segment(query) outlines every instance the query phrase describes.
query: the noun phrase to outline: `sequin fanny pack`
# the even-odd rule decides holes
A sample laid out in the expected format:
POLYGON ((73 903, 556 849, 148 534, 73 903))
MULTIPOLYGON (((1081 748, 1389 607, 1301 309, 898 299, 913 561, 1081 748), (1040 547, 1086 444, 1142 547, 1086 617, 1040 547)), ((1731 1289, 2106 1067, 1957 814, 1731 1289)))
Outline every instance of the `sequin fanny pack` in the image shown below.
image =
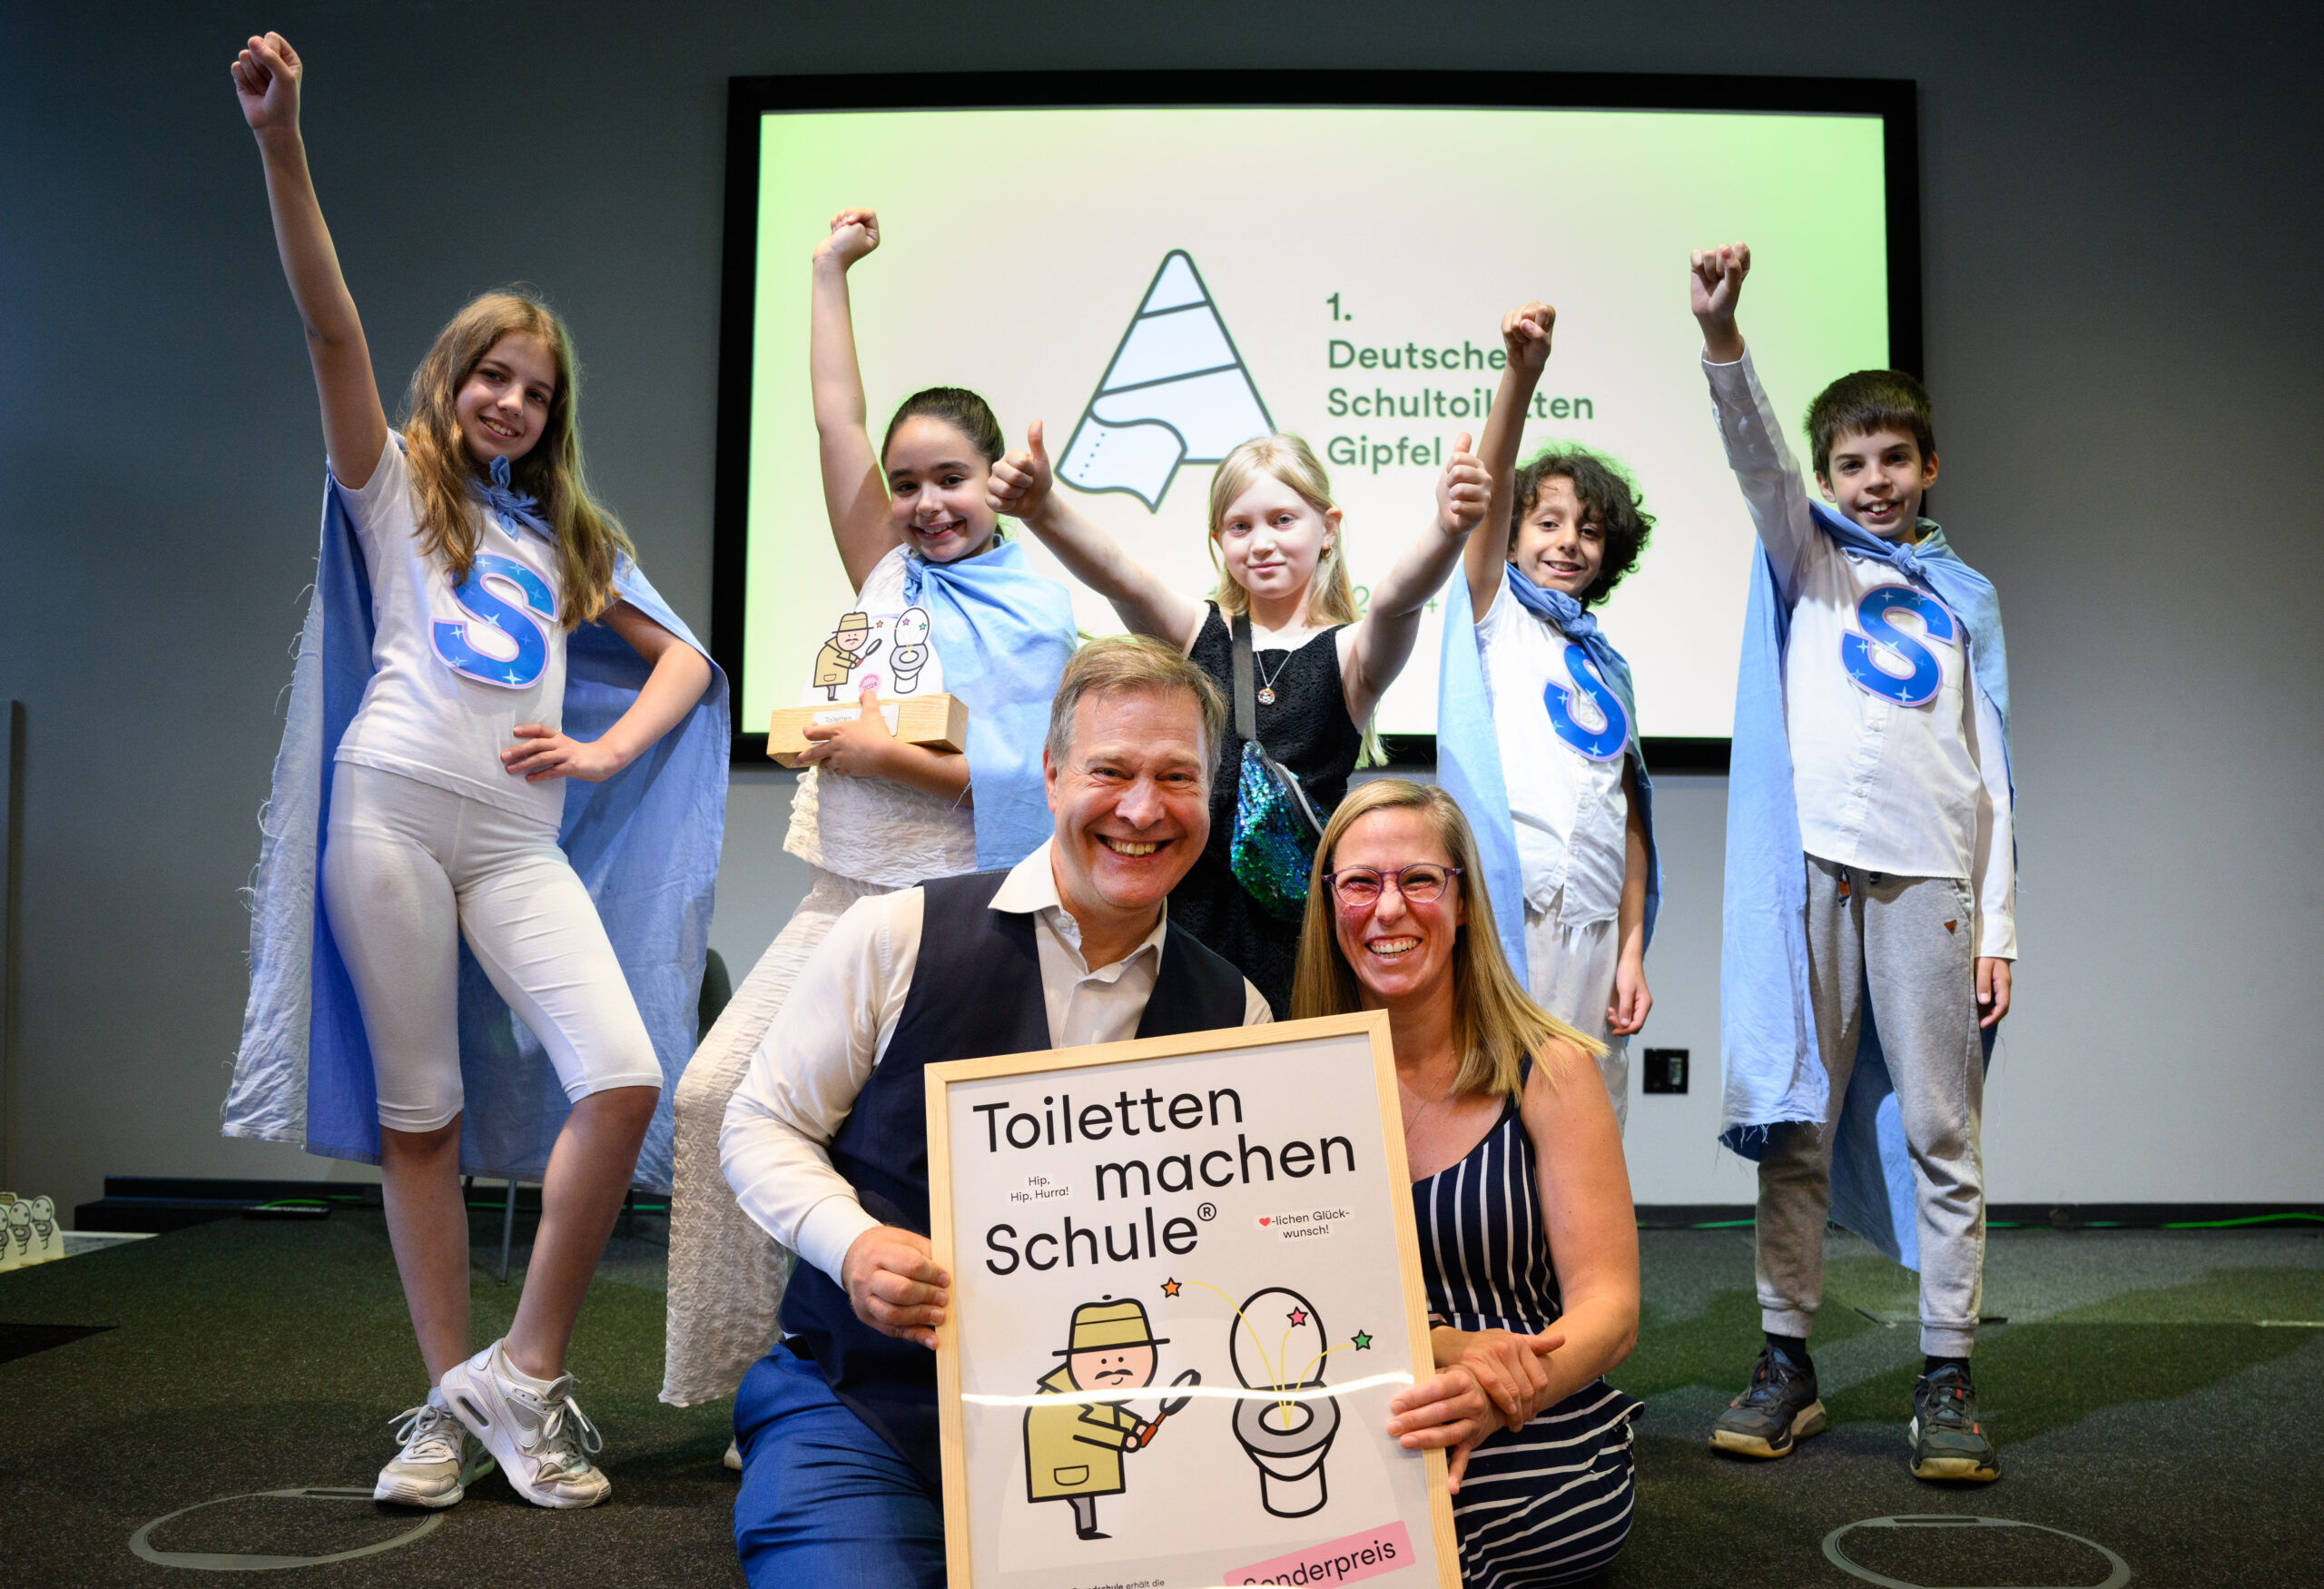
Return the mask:
POLYGON ((1232 627, 1235 726, 1243 742, 1230 858, 1231 871, 1248 895, 1274 915, 1295 919, 1304 911, 1314 853, 1323 828, 1296 776, 1265 752, 1256 733, 1251 621, 1246 612, 1235 617, 1232 627))

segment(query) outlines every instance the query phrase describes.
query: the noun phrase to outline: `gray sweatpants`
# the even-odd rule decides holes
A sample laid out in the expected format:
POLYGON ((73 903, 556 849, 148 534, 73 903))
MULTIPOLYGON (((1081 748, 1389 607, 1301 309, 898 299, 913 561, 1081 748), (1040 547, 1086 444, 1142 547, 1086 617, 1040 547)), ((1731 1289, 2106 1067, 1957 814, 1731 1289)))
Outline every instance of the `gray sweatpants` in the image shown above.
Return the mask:
MULTIPOLYGON (((1850 1081, 1868 999, 1897 1098, 1915 1182, 1922 1350, 1934 1356, 1969 1356, 1981 1299, 1984 1220, 1980 1140, 1984 1071, 1974 991, 1974 899, 1966 881, 1866 873, 1806 856, 1811 996, 1835 1120, 1850 1081)), ((1806 1337, 1823 1297, 1823 1237, 1829 1199, 1833 1127, 1793 1126, 1772 1131, 1759 1166, 1756 1236, 1758 1293, 1767 1332, 1806 1337)))

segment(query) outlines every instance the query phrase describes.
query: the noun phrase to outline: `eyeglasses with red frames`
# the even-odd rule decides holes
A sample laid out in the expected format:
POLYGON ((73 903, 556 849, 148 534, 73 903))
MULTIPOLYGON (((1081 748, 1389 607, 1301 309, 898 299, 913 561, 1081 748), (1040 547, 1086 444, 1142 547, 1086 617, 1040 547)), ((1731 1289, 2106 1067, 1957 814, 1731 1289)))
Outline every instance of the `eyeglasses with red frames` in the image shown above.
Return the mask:
POLYGON ((1352 867, 1326 873, 1324 879, 1341 905, 1352 909, 1368 909, 1377 903, 1386 887, 1393 885, 1408 904, 1429 904, 1441 899, 1452 878, 1459 876, 1462 868, 1436 863, 1413 863, 1385 873, 1368 867, 1352 867))

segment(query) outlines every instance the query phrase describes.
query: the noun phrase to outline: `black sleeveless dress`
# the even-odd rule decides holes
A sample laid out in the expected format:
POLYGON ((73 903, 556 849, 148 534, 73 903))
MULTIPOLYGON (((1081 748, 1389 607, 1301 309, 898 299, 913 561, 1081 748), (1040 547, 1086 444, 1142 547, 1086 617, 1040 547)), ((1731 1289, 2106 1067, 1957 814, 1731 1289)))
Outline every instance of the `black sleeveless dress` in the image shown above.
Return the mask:
MULTIPOLYGON (((1463 1584, 1509 1589, 1565 1584, 1599 1574, 1620 1554, 1631 1525, 1635 1496, 1631 1425, 1643 1405, 1599 1378, 1542 1412, 1520 1431, 1498 1430, 1474 1448, 1453 1505, 1463 1584)), ((1512 1097, 1486 1137, 1456 1164, 1411 1185, 1430 1320, 1468 1332, 1494 1328, 1534 1335, 1552 1327, 1563 1309, 1539 1201, 1534 1148, 1512 1097)), ((1577 1074, 1594 1083, 1593 1070, 1577 1074)))
MULTIPOLYGON (((1243 743, 1233 724, 1233 645, 1229 628, 1214 602, 1188 655, 1229 698, 1228 717, 1213 775, 1210 835, 1205 850, 1168 898, 1172 921, 1240 969, 1267 1000, 1277 1019, 1287 1018, 1300 922, 1277 918, 1249 897, 1231 872, 1231 852, 1243 743)), ((1294 651, 1256 650, 1255 681, 1271 679, 1275 700, 1254 703, 1259 739, 1266 752, 1297 776, 1320 821, 1327 821, 1344 794, 1362 748, 1362 734, 1350 716, 1342 685, 1334 626, 1294 651)))

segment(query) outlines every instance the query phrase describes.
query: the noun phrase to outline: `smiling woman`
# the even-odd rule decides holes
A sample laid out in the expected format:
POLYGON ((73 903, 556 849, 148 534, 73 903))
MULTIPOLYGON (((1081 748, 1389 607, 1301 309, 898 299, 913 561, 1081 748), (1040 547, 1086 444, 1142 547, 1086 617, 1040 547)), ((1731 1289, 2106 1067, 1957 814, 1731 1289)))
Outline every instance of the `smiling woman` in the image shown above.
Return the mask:
POLYGON ((1571 1582, 1605 1567, 1628 1537, 1634 1488, 1630 1425, 1642 1407, 1600 1377, 1630 1353, 1640 1308, 1637 1238, 1613 1107, 1585 1065, 1598 1045, 1532 1004, 1502 956, 1472 837, 1458 805, 1441 789, 1382 778, 1352 794, 1325 830, 1308 903, 1294 1012, 1302 1018, 1372 1008, 1389 1013, 1437 1377, 1393 1397, 1387 1431, 1408 1448, 1450 1448, 1462 1581, 1517 1585, 1571 1582))

